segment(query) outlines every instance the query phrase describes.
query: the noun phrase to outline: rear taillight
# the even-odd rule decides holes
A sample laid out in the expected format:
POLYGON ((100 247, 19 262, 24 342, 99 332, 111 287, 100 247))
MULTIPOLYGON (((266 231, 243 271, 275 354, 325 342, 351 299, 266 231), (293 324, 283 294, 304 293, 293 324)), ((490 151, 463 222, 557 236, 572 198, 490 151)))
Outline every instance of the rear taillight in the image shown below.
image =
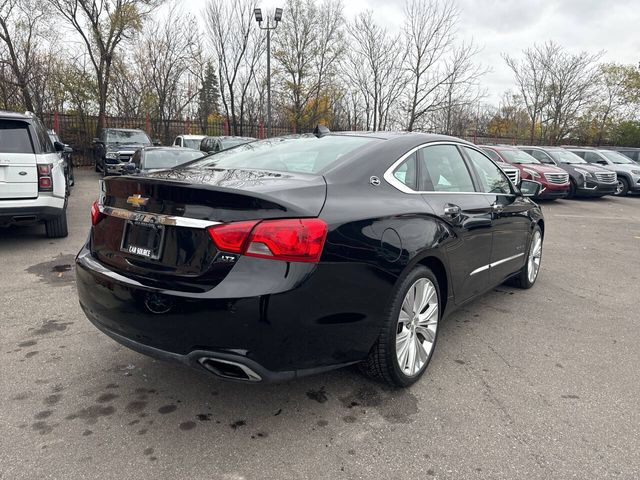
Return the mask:
POLYGON ((51 175, 53 166, 50 164, 41 164, 37 166, 38 176, 38 191, 53 191, 53 184, 51 175))
POLYGON ((250 221, 230 223, 209 227, 208 232, 219 250, 250 256, 285 261, 314 263, 319 261, 327 234, 327 226, 325 222, 319 219, 283 219, 279 220, 250 221))
POLYGON ((91 207, 91 221, 94 226, 98 224, 103 217, 104 219, 104 215, 100 210, 97 201, 94 201, 91 207))

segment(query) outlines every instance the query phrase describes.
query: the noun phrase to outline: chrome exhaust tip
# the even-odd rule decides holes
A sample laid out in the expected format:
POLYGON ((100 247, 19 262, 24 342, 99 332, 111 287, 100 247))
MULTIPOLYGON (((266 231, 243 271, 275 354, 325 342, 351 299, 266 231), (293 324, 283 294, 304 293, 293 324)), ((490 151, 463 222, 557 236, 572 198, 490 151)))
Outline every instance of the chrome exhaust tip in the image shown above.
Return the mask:
POLYGON ((210 357, 202 357, 197 360, 201 366, 210 372, 222 378, 239 381, 258 382, 262 381, 262 377, 250 368, 247 366, 241 363, 229 360, 210 357))

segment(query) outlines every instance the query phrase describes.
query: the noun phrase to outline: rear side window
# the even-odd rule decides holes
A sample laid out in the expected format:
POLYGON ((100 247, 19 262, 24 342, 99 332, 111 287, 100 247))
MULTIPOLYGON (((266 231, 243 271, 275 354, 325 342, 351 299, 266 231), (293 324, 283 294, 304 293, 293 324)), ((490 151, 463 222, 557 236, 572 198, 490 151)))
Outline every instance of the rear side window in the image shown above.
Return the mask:
POLYGON ((33 123, 34 129, 38 138, 42 153, 54 153, 55 151, 53 144, 46 129, 38 119, 34 117, 33 123))
POLYGON ((24 122, 8 120, 0 120, 0 152, 5 153, 34 153, 34 147, 30 136, 28 124, 24 122))
POLYGON ((422 187, 424 191, 447 192, 474 192, 475 190, 471 175, 464 160, 456 146, 452 145, 434 145, 420 149, 418 158, 422 187))
POLYGON ((417 190, 417 174, 416 153, 414 152, 399 166, 395 170, 392 175, 399 181, 414 191, 417 190))
POLYGON ((529 154, 542 163, 551 164, 555 163, 549 158, 547 154, 541 151, 537 150, 522 150, 529 154))

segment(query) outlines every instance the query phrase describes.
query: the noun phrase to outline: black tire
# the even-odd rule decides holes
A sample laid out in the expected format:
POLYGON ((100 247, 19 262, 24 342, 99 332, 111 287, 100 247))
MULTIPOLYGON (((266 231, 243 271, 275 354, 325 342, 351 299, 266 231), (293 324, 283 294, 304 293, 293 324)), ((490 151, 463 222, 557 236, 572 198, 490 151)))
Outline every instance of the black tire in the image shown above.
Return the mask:
POLYGON ((625 196, 628 194, 629 190, 629 183, 627 179, 623 177, 618 177, 619 190, 618 190, 612 195, 617 196, 625 196))
POLYGON ((530 268, 530 264, 529 260, 534 243, 534 239, 536 234, 540 235, 540 262, 542 258, 543 237, 540 227, 536 225, 532 232, 531 236, 529 240, 529 245, 527 251, 525 264, 518 274, 510 279, 509 283, 518 288, 527 289, 531 288, 535 283, 539 274, 539 269, 532 281, 529 274, 530 268))
POLYGON ((570 188, 568 194, 566 198, 569 199, 571 199, 575 198, 576 192, 576 186, 574 181, 572 179, 570 183, 570 188))
POLYGON ((65 207, 62 214, 52 219, 45 222, 46 234, 48 238, 63 238, 68 236, 68 229, 66 211, 65 207))
POLYGON ((437 279, 431 270, 423 266, 416 266, 404 279, 393 294, 390 306, 387 311, 381 333, 371 350, 368 357, 360 366, 363 373, 373 378, 381 380, 395 387, 407 387, 419 380, 426 370, 433 356, 437 341, 438 328, 436 328, 432 347, 424 364, 418 372, 411 376, 406 375, 400 368, 396 351, 396 338, 398 327, 398 320, 405 295, 417 280, 425 278, 431 281, 435 288, 438 301, 438 323, 440 322, 442 313, 440 291, 437 279))

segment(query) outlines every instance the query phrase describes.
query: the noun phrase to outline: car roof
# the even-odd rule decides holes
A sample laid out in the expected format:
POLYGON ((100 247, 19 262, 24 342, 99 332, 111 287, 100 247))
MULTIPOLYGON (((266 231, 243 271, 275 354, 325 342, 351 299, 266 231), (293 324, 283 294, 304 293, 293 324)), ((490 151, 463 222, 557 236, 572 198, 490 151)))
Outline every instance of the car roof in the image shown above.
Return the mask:
POLYGON ((252 140, 256 140, 258 139, 254 137, 236 136, 207 136, 202 138, 215 138, 224 140, 227 139, 239 139, 252 140))
POLYGON ((484 148, 489 148, 495 150, 518 150, 520 146, 508 145, 479 145, 479 147, 484 148))
POLYGON ((0 110, 0 118, 6 119, 21 120, 30 121, 33 119, 33 115, 29 112, 22 113, 2 110, 0 110))
POLYGON ((111 127, 103 129, 106 131, 110 131, 115 130, 119 131, 138 132, 145 132, 141 129, 136 129, 124 128, 112 127, 111 127))
POLYGON ((198 135, 186 134, 182 134, 177 136, 180 137, 187 139, 202 139, 206 137, 205 135, 198 135))

